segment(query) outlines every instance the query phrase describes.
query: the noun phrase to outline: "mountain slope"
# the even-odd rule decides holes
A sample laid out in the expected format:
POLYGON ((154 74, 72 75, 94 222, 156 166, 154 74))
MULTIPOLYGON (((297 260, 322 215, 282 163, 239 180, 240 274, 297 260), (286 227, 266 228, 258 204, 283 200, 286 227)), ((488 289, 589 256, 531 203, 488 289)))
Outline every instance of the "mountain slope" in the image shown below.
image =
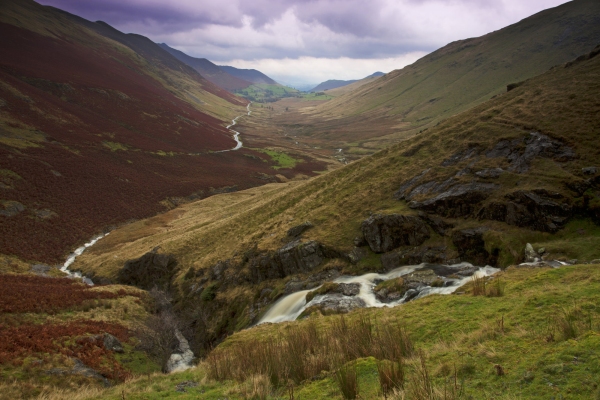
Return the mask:
POLYGON ((377 72, 360 80, 329 80, 321 83, 308 91, 312 92, 316 92, 321 91, 330 90, 346 86, 360 81, 364 83, 368 82, 372 78, 376 78, 385 75, 385 74, 381 72, 377 72))
POLYGON ((600 3, 592 0, 576 0, 552 9, 548 9, 510 26, 480 37, 454 42, 426 56, 409 66, 392 72, 372 83, 323 104, 309 112, 315 121, 326 121, 317 126, 315 136, 327 133, 330 137, 351 142, 385 136, 392 140, 409 136, 444 119, 475 106, 504 91, 508 84, 521 81, 543 72, 554 65, 566 62, 580 54, 590 51, 600 40, 600 3))
POLYGON ((248 187, 262 183, 258 173, 273 173, 258 152, 255 158, 245 157, 249 150, 225 153, 213 152, 233 148, 236 144, 226 126, 233 117, 246 113, 246 101, 214 85, 146 38, 136 35, 125 35, 103 24, 93 23, 32 1, 5 1, 0 4, 1 59, 0 65, 0 254, 14 254, 25 260, 58 263, 72 249, 106 228, 134 218, 150 216, 173 204, 194 193, 202 198, 224 187, 248 187))
POLYGON ((277 85, 278 83, 266 75, 259 71, 254 69, 239 69, 234 67, 228 66, 220 66, 218 67, 229 74, 244 80, 251 82, 255 84, 260 84, 277 85))
POLYGON ((545 259, 591 261, 600 257, 600 175, 597 163, 600 151, 596 145, 600 135, 600 47, 577 61, 558 66, 504 94, 449 119, 411 139, 307 182, 272 186, 242 193, 228 200, 226 196, 204 200, 170 212, 161 217, 119 229, 81 257, 74 267, 94 276, 129 283, 120 272, 124 261, 138 258, 159 244, 164 252, 178 259, 178 269, 172 280, 176 309, 204 334, 196 343, 198 350, 254 322, 282 295, 312 288, 342 274, 355 275, 419 263, 450 264, 461 261, 505 267, 524 260, 523 250, 528 242, 543 250, 545 259), (210 321, 200 319, 193 309, 200 309, 211 314, 210 321), (160 228, 165 219, 170 222, 168 228, 160 228))
POLYGON ((232 91, 240 89, 244 89, 253 84, 252 83, 229 74, 208 60, 203 58, 194 58, 178 50, 174 49, 163 43, 158 45, 179 60, 195 69, 199 73, 214 84, 227 90, 232 91))

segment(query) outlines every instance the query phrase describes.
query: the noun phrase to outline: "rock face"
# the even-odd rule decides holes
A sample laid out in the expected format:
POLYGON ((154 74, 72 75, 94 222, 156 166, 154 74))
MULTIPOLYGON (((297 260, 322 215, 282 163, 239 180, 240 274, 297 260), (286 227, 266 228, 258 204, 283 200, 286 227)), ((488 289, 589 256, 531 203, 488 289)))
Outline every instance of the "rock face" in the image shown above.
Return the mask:
POLYGON ((160 254, 156 249, 145 254, 141 257, 137 259, 127 261, 124 267, 118 272, 118 282, 124 284, 132 285, 147 290, 149 290, 156 286, 162 289, 167 289, 169 286, 177 265, 177 261, 173 256, 165 254, 160 254))
POLYGON ((251 277, 253 281, 257 283, 269 279, 273 279, 282 278, 286 276, 304 272, 309 272, 317 267, 327 258, 336 258, 342 255, 321 245, 321 244, 315 241, 302 242, 301 240, 294 240, 273 253, 262 254, 251 259, 250 264, 251 277))
POLYGON ((121 343, 117 338, 107 333, 104 336, 103 342, 104 346, 107 350, 113 351, 119 353, 123 353, 124 351, 123 347, 121 343))
POLYGON ((317 310, 318 310, 325 315, 347 313, 355 309, 366 307, 366 303, 361 298, 346 296, 338 294, 328 296, 315 305, 310 307, 305 311, 304 315, 307 315, 317 310))
POLYGON ((293 227, 288 230, 287 235, 288 237, 293 238, 297 238, 301 235, 307 230, 313 227, 313 224, 309 221, 307 221, 299 225, 293 227))
POLYGON ((489 230, 487 227, 478 227, 480 228, 458 230, 453 232, 452 237, 453 244, 457 247, 461 261, 467 261, 476 265, 484 265, 488 264, 492 266, 496 265, 497 259, 497 255, 490 255, 488 251, 485 248, 485 244, 483 236, 485 232, 489 230))
POLYGON ((426 247, 420 248, 399 249, 386 253, 381 256, 382 271, 389 271, 395 268, 406 265, 417 265, 423 263, 450 264, 460 261, 458 260, 449 258, 446 247, 426 247))
POLYGON ((491 183, 483 183, 474 181, 466 184, 457 184, 442 192, 436 196, 423 201, 410 201, 409 207, 430 212, 449 217, 459 217, 469 215, 475 212, 478 208, 478 204, 491 195, 499 186, 491 183))
POLYGON ((425 223, 419 217, 413 216, 407 216, 395 214, 389 215, 374 215, 370 217, 362 223, 361 228, 363 235, 371 250, 377 253, 386 252, 405 245, 418 246, 430 237, 429 231, 425 223))
POLYGON ((506 202, 492 202, 478 212, 479 219, 491 219, 505 222, 510 225, 526 227, 541 231, 550 232, 557 232, 568 221, 573 214, 572 206, 568 203, 566 198, 560 194, 542 189, 538 189, 531 191, 518 191, 505 195, 506 202))

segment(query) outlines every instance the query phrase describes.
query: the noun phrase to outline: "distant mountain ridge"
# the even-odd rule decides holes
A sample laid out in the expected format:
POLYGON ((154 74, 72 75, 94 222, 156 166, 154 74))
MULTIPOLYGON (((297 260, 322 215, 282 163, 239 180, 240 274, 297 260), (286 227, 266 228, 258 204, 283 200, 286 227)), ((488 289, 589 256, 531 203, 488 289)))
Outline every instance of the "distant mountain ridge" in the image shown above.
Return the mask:
POLYGON ((319 84, 313 88, 308 91, 311 92, 317 92, 324 91, 341 87, 357 82, 361 80, 366 79, 377 77, 385 75, 383 72, 378 71, 362 79, 358 80, 328 80, 319 84))
POLYGON ((253 69, 240 69, 230 66, 219 66, 221 69, 229 74, 244 80, 249 81, 255 84, 268 84, 277 85, 278 83, 274 80, 263 73, 257 70, 253 69))
POLYGON ((232 91, 246 88, 253 84, 251 82, 230 74, 212 62, 204 58, 196 58, 188 55, 183 52, 170 47, 164 43, 157 44, 179 60, 193 68, 204 77, 213 83, 227 90, 232 91))

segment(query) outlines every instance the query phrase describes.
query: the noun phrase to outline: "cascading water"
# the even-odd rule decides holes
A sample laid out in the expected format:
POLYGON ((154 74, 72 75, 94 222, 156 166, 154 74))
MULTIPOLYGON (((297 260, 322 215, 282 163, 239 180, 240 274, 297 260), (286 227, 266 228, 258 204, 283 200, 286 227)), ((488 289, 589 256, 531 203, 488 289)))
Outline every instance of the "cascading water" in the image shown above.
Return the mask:
POLYGON ((93 285, 93 282, 88 278, 84 276, 79 272, 73 272, 68 269, 70 265, 72 265, 76 258, 82 254, 85 250, 95 244, 101 239, 107 236, 111 232, 107 232, 109 233, 102 234, 95 237, 91 240, 75 250, 74 252, 69 255, 60 270, 68 275, 68 276, 82 279, 83 282, 91 286, 93 285))
MULTIPOLYGON (((377 299, 373 290, 378 282, 385 281, 407 275, 415 271, 423 268, 426 264, 399 267, 385 274, 371 273, 359 276, 344 276, 334 279, 333 283, 360 283, 360 291, 356 297, 360 298, 367 307, 393 307, 406 302, 408 293, 398 300, 390 303, 383 303, 377 299)), ((319 289, 314 289, 301 291, 293 293, 281 299, 268 310, 258 323, 292 321, 302 314, 308 307, 319 304, 329 296, 327 294, 315 296, 310 302, 306 303, 306 293, 319 289)), ((447 287, 423 287, 416 296, 410 299, 417 299, 432 294, 450 294, 471 280, 474 276, 479 277, 490 276, 501 270, 488 266, 479 268, 473 275, 459 279, 447 280, 447 287)), ((449 266, 447 268, 473 267, 468 262, 449 266)))

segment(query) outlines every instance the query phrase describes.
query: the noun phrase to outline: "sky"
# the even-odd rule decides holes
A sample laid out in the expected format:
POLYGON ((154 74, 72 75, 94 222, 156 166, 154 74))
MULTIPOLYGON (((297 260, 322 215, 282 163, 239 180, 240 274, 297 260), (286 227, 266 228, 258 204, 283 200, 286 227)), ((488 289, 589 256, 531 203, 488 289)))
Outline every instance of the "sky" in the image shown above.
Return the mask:
POLYGON ((126 33, 137 33, 148 37, 158 43, 165 43, 194 57, 205 58, 219 65, 258 69, 281 83, 297 86, 316 84, 329 79, 359 79, 378 71, 387 72, 404 67, 431 52, 453 41, 482 35, 502 28, 538 12, 568 2, 564 0, 37 0, 42 4, 54 6, 93 21, 101 20, 126 33))

